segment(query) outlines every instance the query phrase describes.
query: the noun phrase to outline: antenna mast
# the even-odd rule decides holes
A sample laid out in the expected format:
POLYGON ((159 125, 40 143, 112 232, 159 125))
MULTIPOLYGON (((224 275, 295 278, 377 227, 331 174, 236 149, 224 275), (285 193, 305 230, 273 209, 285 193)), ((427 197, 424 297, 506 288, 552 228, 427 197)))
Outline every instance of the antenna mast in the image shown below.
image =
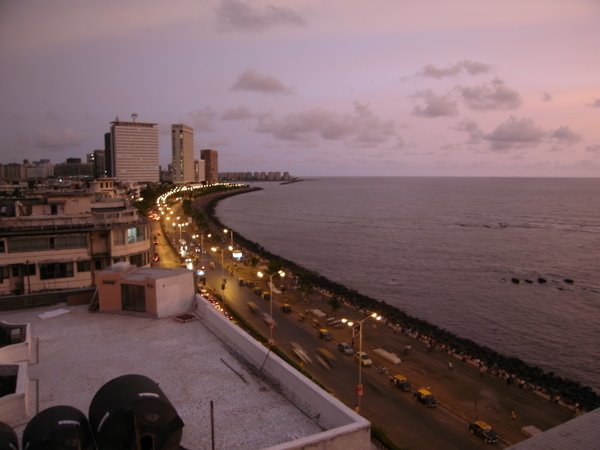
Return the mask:
POLYGON ((134 123, 135 123, 136 119, 138 116, 139 115, 135 112, 134 111, 131 115, 131 117, 134 123))

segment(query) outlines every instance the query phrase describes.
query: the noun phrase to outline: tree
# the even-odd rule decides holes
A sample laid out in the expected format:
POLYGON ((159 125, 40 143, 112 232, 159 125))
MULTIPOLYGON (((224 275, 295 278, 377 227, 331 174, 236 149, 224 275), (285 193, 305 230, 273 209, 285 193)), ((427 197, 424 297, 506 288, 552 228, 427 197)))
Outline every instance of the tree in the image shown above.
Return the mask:
POLYGON ((328 301, 329 306, 330 306, 333 313, 334 313, 339 309, 340 309, 342 305, 341 302, 338 297, 334 295, 333 297, 332 295, 328 301))

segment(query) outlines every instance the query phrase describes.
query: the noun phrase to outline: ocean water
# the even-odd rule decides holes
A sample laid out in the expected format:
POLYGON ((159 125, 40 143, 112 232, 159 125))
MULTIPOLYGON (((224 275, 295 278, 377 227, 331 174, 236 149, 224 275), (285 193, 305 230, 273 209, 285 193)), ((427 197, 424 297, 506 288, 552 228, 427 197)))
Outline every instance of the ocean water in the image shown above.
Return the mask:
POLYGON ((225 199, 217 206, 217 214, 224 224, 275 253, 340 283, 474 341, 590 386, 600 393, 600 179, 446 178, 392 178, 315 178, 292 184, 256 183, 264 190, 225 199), (544 285, 537 282, 539 276, 548 280, 544 285), (519 285, 510 281, 518 277, 519 285))

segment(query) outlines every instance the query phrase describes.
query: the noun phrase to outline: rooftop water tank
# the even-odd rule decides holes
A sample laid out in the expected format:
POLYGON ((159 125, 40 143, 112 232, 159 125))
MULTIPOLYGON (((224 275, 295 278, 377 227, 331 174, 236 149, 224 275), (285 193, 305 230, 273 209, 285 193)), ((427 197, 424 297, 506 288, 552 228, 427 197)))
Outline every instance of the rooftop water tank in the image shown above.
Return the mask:
POLYGON ((14 430, 7 424, 0 422, 0 450, 18 450, 18 439, 16 434, 14 430))
POLYGON ((60 405, 48 408, 40 412, 30 420, 23 432, 22 441, 23 449, 32 450, 45 450, 49 449, 74 450, 96 450, 87 418, 81 411, 71 406, 60 405))
POLYGON ((179 450, 184 424, 173 406, 156 383, 143 375, 131 374, 118 377, 110 381, 100 388, 92 400, 89 410, 90 424, 99 450, 179 450))

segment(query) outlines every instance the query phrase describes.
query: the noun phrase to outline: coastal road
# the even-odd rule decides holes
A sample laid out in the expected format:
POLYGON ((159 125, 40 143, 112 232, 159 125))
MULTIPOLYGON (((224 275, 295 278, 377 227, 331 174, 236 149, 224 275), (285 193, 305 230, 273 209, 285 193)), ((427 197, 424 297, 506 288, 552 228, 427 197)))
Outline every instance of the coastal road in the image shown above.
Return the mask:
MULTIPOLYGON (((374 368, 363 368, 363 383, 365 387, 361 413, 375 425, 384 429, 389 438, 401 446, 413 449, 448 448, 466 449, 490 447, 467 432, 467 422, 477 418, 489 421, 505 440, 494 447, 523 440, 520 427, 533 424, 541 429, 547 429, 572 418, 571 412, 534 395, 511 386, 492 376, 480 377, 477 369, 442 352, 428 352, 423 343, 407 335, 394 333, 389 327, 370 319, 364 322, 363 337, 363 348, 378 365, 388 367, 392 373, 401 373, 409 378, 414 387, 429 387, 441 404, 434 410, 416 402, 411 392, 403 392, 391 386, 387 377, 374 368), (378 347, 395 353, 404 360, 396 367, 374 354, 373 350, 378 347), (406 343, 413 347, 408 355, 402 354, 406 343), (511 419, 510 411, 517 411, 517 419, 511 419), (448 370, 448 360, 453 362, 453 371, 448 370)), ((310 321, 299 322, 297 313, 308 306, 290 288, 283 296, 274 296, 273 315, 277 325, 274 334, 276 344, 291 356, 291 342, 298 342, 312 358, 312 363, 306 364, 305 369, 321 382, 334 395, 351 407, 356 404, 355 391, 358 367, 352 356, 346 356, 336 350, 337 341, 351 342, 350 329, 330 329, 334 340, 329 342, 321 341, 317 335, 318 330, 310 325, 310 321), (319 347, 325 347, 337 357, 335 366, 328 371, 317 362, 316 352, 319 347), (280 297, 292 304, 293 313, 283 313, 280 309, 280 297)), ((269 303, 253 293, 252 289, 238 286, 238 277, 226 274, 225 290, 221 289, 220 251, 214 260, 216 269, 207 271, 207 283, 214 291, 220 293, 232 307, 265 336, 270 335, 267 326, 260 316, 260 312, 269 312, 269 303), (253 301, 258 306, 259 314, 253 314, 246 306, 246 301, 253 301)), ((159 236, 159 252, 162 264, 168 267, 180 266, 179 257, 171 253, 168 245, 160 245, 165 236, 159 236)), ((240 264, 235 271, 237 275, 256 281, 255 269, 240 264)), ((354 320, 365 318, 359 312, 345 305, 337 314, 354 320)), ((224 265, 232 267, 234 263, 226 256, 224 265)), ((327 304, 310 305, 327 311, 327 304)), ((213 255, 207 253, 205 262, 211 261, 213 255)), ((260 280, 260 286, 266 290, 266 281, 260 280)), ((184 239, 190 240, 189 233, 183 232, 184 239)), ((170 237, 177 241, 179 236, 176 232, 170 237)))
MULTIPOLYGON (((443 408, 428 408, 417 402, 411 392, 403 392, 391 385, 388 377, 377 372, 374 367, 364 367, 362 371, 365 394, 362 401, 361 413, 374 423, 383 428, 393 441, 417 450, 421 449, 425 450, 433 448, 479 449, 487 447, 481 440, 468 433, 466 424, 443 408)), ((304 366, 307 371, 321 382, 334 395, 348 405, 356 405, 355 391, 358 373, 358 366, 353 357, 344 355, 337 350, 337 340, 323 341, 318 336, 318 330, 307 321, 299 322, 297 310, 290 313, 281 312, 279 301, 274 300, 273 315, 277 325, 273 332, 275 343, 293 358, 291 342, 299 343, 306 351, 312 361, 304 366), (328 370, 319 363, 316 356, 319 347, 325 348, 336 356, 335 365, 328 370)), ((220 254, 215 260, 216 269, 207 271, 207 283, 223 296, 225 301, 265 336, 270 335, 267 325, 261 318, 261 312, 269 312, 269 301, 264 300, 254 293, 252 289, 239 286, 237 277, 225 273, 226 282, 224 291, 221 287, 222 275, 219 265, 220 254), (253 313, 245 306, 248 301, 254 302, 259 308, 258 313, 253 313)), ((341 339, 350 340, 350 329, 330 330, 341 339)))

